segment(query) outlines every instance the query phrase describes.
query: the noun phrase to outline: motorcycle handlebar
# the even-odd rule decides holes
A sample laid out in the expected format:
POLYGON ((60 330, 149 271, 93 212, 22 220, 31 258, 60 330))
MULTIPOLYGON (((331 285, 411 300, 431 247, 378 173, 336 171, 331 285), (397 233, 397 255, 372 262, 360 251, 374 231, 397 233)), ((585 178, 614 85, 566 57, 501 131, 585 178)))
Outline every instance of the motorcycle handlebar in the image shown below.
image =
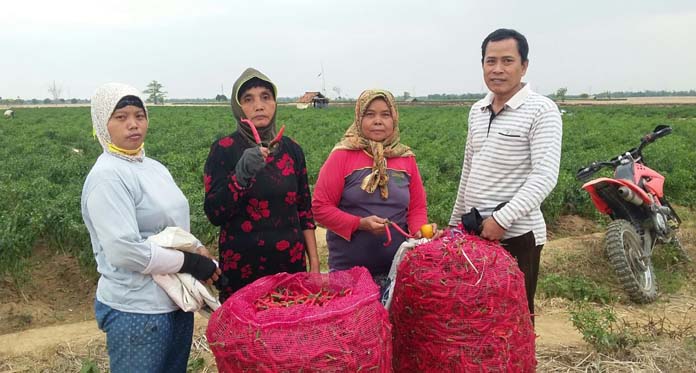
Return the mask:
POLYGON ((576 174, 576 180, 580 181, 584 181, 586 180, 596 172, 596 170, 593 170, 591 164, 590 166, 583 168, 579 169, 576 174))
MULTIPOLYGON (((658 125, 651 133, 644 136, 641 140, 640 146, 631 149, 626 153, 630 153, 633 158, 637 158, 641 156, 642 150, 647 144, 651 143, 660 138, 668 135, 672 133, 672 128, 667 125, 658 125)), ((604 167, 617 167, 620 163, 620 159, 622 158, 623 154, 614 158, 610 161, 602 162, 593 162, 589 165, 578 170, 576 174, 576 179, 580 181, 584 181, 604 167)))
POLYGON ((672 128, 666 125, 658 125, 653 131, 652 133, 648 134, 643 137, 642 142, 648 143, 652 143, 653 142, 659 138, 666 136, 672 133, 672 128))
POLYGON ((582 181, 586 181, 590 177, 604 167, 616 167, 618 164, 618 160, 613 161, 603 162, 592 162, 589 166, 579 169, 576 174, 576 180, 582 181))

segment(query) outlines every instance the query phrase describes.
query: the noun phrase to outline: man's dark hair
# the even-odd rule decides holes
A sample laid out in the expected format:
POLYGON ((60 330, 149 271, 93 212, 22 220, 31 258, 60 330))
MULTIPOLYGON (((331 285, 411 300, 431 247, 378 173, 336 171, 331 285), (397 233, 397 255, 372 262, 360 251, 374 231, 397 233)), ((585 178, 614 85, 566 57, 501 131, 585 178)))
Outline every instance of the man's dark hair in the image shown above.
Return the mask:
POLYGON ((244 83, 240 88, 237 95, 237 100, 241 99, 242 95, 249 89, 257 87, 261 87, 269 89, 272 93, 274 100, 276 99, 276 93, 272 84, 268 82, 257 77, 254 77, 244 83))
POLYGON ((489 42, 493 41, 494 42, 503 40, 508 39, 512 39, 516 40, 517 44, 518 51, 521 57, 523 63, 528 60, 528 55, 529 47, 525 36, 515 30, 511 29, 506 29, 502 28, 494 31, 487 36, 484 40, 482 44, 482 64, 485 58, 486 48, 489 42))

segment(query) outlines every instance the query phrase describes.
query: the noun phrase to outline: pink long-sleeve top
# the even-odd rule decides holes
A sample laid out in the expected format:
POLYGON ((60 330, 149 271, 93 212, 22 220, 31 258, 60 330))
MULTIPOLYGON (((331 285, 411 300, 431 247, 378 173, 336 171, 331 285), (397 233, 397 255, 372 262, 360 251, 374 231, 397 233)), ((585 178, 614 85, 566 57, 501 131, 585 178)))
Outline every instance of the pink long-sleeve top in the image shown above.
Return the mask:
POLYGON ((376 236, 369 232, 358 230, 360 218, 375 215, 397 223, 401 228, 410 232, 416 232, 427 220, 426 195, 414 156, 387 158, 388 186, 389 196, 387 200, 382 199, 378 189, 373 193, 368 193, 360 188, 362 180, 371 173, 373 160, 366 152, 359 150, 339 150, 331 153, 320 171, 313 195, 312 210, 316 221, 327 228, 327 242, 329 250, 329 266, 331 270, 348 269, 358 265, 367 267, 373 275, 388 273, 394 255, 399 246, 406 238, 392 228, 392 244, 385 248, 386 235, 376 236))

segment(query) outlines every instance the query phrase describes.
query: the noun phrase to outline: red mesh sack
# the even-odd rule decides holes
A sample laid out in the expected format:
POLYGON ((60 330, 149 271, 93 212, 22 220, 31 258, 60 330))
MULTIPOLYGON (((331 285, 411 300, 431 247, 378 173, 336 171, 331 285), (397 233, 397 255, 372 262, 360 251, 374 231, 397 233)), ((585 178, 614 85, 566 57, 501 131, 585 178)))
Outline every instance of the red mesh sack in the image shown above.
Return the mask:
POLYGON ((388 314, 379 301, 379 289, 365 267, 357 267, 349 270, 320 274, 300 273, 292 274, 282 273, 261 278, 236 292, 210 317, 206 334, 220 372, 355 372, 359 371, 390 372, 392 353, 391 327, 388 314))
POLYGON ((390 309, 394 339, 394 371, 401 372, 533 372, 536 366, 535 351, 535 336, 527 304, 524 277, 514 258, 498 244, 481 238, 452 230, 443 238, 420 245, 406 255, 398 267, 393 302, 390 309))

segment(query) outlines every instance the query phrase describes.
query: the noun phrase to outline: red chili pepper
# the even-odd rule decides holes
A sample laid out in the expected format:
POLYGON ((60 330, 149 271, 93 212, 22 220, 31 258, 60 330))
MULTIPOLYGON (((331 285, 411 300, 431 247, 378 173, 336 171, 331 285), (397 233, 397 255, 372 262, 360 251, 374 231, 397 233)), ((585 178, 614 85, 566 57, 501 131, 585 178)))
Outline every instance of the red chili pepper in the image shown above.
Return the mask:
POLYGON ((387 240, 384 244, 385 248, 391 244, 392 238, 391 233, 389 227, 390 225, 396 229, 402 235, 407 238, 414 238, 414 235, 412 235, 404 231, 396 222, 390 221, 389 220, 385 223, 385 227, 387 238, 387 240))
POLYGON ((315 293, 306 288, 301 283, 298 290, 290 290, 286 288, 282 289, 278 288, 262 297, 256 300, 254 304, 257 311, 262 311, 273 308, 285 308, 301 304, 321 306, 325 306, 334 298, 352 294, 352 289, 346 288, 339 291, 333 291, 321 289, 315 293))
POLYGON ((269 149, 272 148, 280 142, 282 138, 284 130, 285 130, 285 125, 282 125, 276 136, 268 145, 269 149))
POLYGON ((384 244, 385 247, 389 246, 391 244, 392 238, 391 233, 389 227, 389 222, 385 223, 385 228, 387 239, 384 244))
POLYGON ((261 139, 259 134, 255 126, 251 120, 247 119, 241 119, 241 123, 242 122, 248 125, 249 125, 254 137, 254 139, 257 145, 261 145, 261 139))
POLYGON ((389 223, 400 233, 405 237, 408 238, 413 238, 414 236, 406 232, 396 223, 392 221, 392 222, 389 223))

